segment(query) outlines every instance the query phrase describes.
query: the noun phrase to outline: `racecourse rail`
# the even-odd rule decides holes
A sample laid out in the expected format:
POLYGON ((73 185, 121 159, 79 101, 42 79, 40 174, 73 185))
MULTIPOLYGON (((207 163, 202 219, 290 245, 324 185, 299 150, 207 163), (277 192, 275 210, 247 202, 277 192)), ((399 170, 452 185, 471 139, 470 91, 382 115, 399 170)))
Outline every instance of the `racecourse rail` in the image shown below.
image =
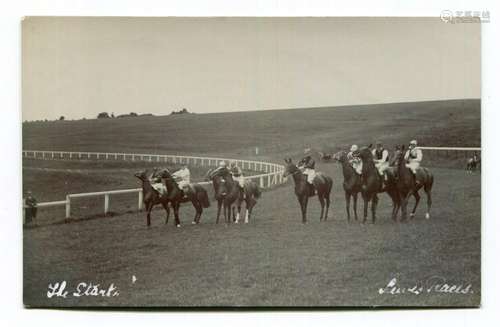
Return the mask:
MULTIPOLYGON (((163 163, 180 164, 187 164, 203 166, 216 166, 221 161, 235 161, 240 168, 256 171, 265 172, 262 174, 244 177, 247 179, 257 181, 261 188, 269 188, 273 186, 282 184, 287 181, 283 176, 285 166, 273 163, 258 161, 236 159, 173 155, 145 154, 119 153, 85 152, 49 151, 23 150, 22 153, 23 158, 36 159, 71 159, 104 160, 143 161, 163 163)), ((38 207, 65 206, 66 210, 65 217, 68 220, 71 216, 71 199, 89 197, 104 196, 104 215, 109 212, 110 195, 133 193, 138 193, 138 210, 141 210, 143 205, 143 195, 142 188, 137 188, 133 189, 127 189, 85 193, 71 194, 66 195, 66 199, 61 201, 46 202, 38 203, 38 207)), ((200 182, 201 185, 209 185, 211 182, 200 182)))

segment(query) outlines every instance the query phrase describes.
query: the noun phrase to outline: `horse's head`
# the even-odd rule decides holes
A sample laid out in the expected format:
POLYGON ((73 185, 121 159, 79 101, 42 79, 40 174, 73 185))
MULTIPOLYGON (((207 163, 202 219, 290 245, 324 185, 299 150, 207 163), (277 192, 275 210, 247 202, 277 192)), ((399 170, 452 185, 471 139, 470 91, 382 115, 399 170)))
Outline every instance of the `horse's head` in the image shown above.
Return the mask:
POLYGON ((389 161, 389 164, 392 166, 398 166, 400 162, 404 159, 404 154, 405 146, 403 145, 396 145, 395 148, 394 153, 392 157, 389 161))
POLYGON ((373 155, 371 149, 372 145, 370 143, 370 145, 366 147, 362 147, 359 151, 359 156, 363 162, 373 162, 373 155))
POLYGON ((172 179, 173 177, 169 170, 166 168, 163 169, 156 172, 160 178, 165 179, 172 179))
POLYGON ((214 186, 215 194, 215 198, 220 198, 226 195, 227 193, 227 189, 226 180, 223 175, 225 175, 227 169, 221 169, 216 172, 215 173, 215 169, 209 169, 205 176, 205 180, 208 181, 212 181, 212 182, 214 186))
POLYGON ((144 171, 140 171, 135 173, 134 176, 138 178, 139 180, 144 181, 147 179, 146 173, 145 169, 144 171))
POLYGON ((283 175, 284 178, 288 177, 289 175, 293 175, 299 172, 300 172, 300 170, 297 166, 297 165, 293 163, 291 158, 285 158, 284 160, 286 164, 285 167, 285 169, 283 175))
POLYGON ((347 152, 342 150, 332 155, 333 160, 343 163, 343 162, 347 161, 347 152))

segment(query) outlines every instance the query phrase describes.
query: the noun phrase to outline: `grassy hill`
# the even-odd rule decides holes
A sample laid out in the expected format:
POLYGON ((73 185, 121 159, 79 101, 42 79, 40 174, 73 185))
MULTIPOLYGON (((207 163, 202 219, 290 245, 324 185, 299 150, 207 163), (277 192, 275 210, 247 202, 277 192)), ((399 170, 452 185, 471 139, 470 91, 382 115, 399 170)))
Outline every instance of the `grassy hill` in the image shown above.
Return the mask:
POLYGON ((306 146, 321 151, 332 151, 353 144, 368 144, 380 139, 390 146, 399 143, 407 144, 410 139, 417 138, 423 146, 479 146, 481 141, 480 126, 480 99, 458 100, 317 108, 204 114, 125 118, 121 119, 104 119, 23 123, 23 148, 41 150, 99 151, 220 155, 244 158, 252 158, 255 147, 259 148, 262 159, 280 160, 287 155, 298 155, 306 146))

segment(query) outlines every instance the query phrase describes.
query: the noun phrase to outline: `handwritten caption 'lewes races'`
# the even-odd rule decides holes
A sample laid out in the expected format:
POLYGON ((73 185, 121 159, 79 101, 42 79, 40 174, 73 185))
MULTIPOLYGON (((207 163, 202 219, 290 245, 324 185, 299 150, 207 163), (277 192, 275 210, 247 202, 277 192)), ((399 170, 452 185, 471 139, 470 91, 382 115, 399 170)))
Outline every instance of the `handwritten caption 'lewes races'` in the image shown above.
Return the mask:
POLYGON ((48 285, 47 297, 51 298, 55 297, 66 298, 69 296, 78 297, 115 297, 120 294, 118 288, 112 283, 104 287, 99 284, 95 284, 91 282, 81 282, 72 290, 68 290, 66 280, 61 282, 57 282, 53 284, 48 285))
POLYGON ((434 276, 425 280, 409 283, 405 285, 400 282, 397 278, 390 279, 386 286, 382 288, 379 288, 378 293, 382 295, 383 294, 395 295, 400 294, 412 294, 416 295, 430 293, 453 294, 472 294, 473 292, 471 283, 450 283, 444 277, 434 276))

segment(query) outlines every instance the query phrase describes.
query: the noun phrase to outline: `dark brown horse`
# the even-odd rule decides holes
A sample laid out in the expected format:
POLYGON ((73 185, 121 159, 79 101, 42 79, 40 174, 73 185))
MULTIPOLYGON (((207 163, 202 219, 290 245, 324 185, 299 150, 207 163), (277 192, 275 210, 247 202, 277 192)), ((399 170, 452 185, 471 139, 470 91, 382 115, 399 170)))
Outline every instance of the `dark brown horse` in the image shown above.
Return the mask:
POLYGON ((138 178, 142 183, 143 201, 147 214, 146 218, 147 226, 149 227, 151 223, 151 212, 154 206, 160 203, 164 208, 166 212, 166 218, 165 222, 167 225, 169 218, 170 213, 169 204, 169 200, 166 194, 161 196, 159 194, 152 186, 146 170, 141 172, 137 172, 134 176, 138 178))
POLYGON ((392 219, 396 221, 396 216, 400 206, 400 198, 396 186, 396 170, 393 166, 385 170, 388 179, 384 190, 383 185, 383 176, 380 175, 373 160, 371 145, 370 146, 361 148, 359 156, 363 163, 361 181, 362 179, 362 185, 361 192, 364 202, 364 216, 363 223, 365 223, 367 219, 369 202, 371 202, 372 222, 375 223, 376 217, 376 211, 379 199, 377 193, 386 192, 392 200, 393 211, 392 212, 392 219))
POLYGON ((398 179, 397 182, 397 188, 401 201, 401 220, 406 220, 407 216, 407 208, 409 197, 414 194, 415 200, 415 204, 409 218, 414 218, 420 199, 419 190, 423 187, 427 197, 427 206, 426 219, 430 219, 430 210, 432 203, 432 187, 434 182, 434 178, 431 172, 426 168, 420 167, 418 171, 420 183, 416 185, 415 176, 406 165, 406 160, 404 159, 405 147, 402 145, 396 149, 393 161, 397 168, 398 179))
POLYGON ((227 224, 235 220, 235 211, 232 211, 231 209, 236 200, 243 197, 239 187, 232 177, 230 171, 226 168, 220 168, 215 170, 209 170, 206 175, 206 179, 212 181, 214 189, 215 194, 215 198, 218 203, 218 208, 217 212, 216 223, 218 223, 221 209, 223 206, 223 213, 227 224), (231 219, 231 212, 233 216, 231 219))
POLYGON ((196 212, 192 224, 199 224, 203 210, 203 208, 208 208, 210 205, 207 192, 200 184, 192 184, 190 187, 190 191, 185 195, 183 191, 181 190, 168 169, 165 169, 159 174, 164 181, 167 191, 167 196, 173 207, 176 226, 180 227, 179 213, 180 203, 191 202, 196 212))
POLYGON ((354 217, 356 221, 358 220, 357 211, 357 204, 358 194, 361 190, 362 185, 361 176, 356 173, 353 167, 349 164, 347 156, 347 152, 341 151, 333 155, 333 159, 341 163, 342 167, 343 175, 344 179, 343 186, 345 194, 347 216, 347 220, 350 221, 350 202, 352 197, 353 201, 353 205, 354 217))
POLYGON ((228 224, 236 219, 236 210, 232 207, 238 199, 239 203, 239 209, 241 209, 241 203, 243 196, 240 190, 240 188, 227 168, 219 168, 217 169, 208 171, 205 178, 212 181, 215 194, 215 198, 217 201, 217 217, 214 223, 218 224, 221 208, 222 206, 225 222, 228 224))
POLYGON ((333 181, 330 177, 318 172, 311 185, 307 181, 307 176, 292 162, 291 158, 285 159, 286 166, 283 176, 285 178, 291 175, 293 178, 295 185, 295 193, 301 207, 302 217, 302 222, 307 223, 307 211, 308 199, 317 193, 321 208, 320 221, 327 220, 330 203, 330 195, 333 183, 333 181))

